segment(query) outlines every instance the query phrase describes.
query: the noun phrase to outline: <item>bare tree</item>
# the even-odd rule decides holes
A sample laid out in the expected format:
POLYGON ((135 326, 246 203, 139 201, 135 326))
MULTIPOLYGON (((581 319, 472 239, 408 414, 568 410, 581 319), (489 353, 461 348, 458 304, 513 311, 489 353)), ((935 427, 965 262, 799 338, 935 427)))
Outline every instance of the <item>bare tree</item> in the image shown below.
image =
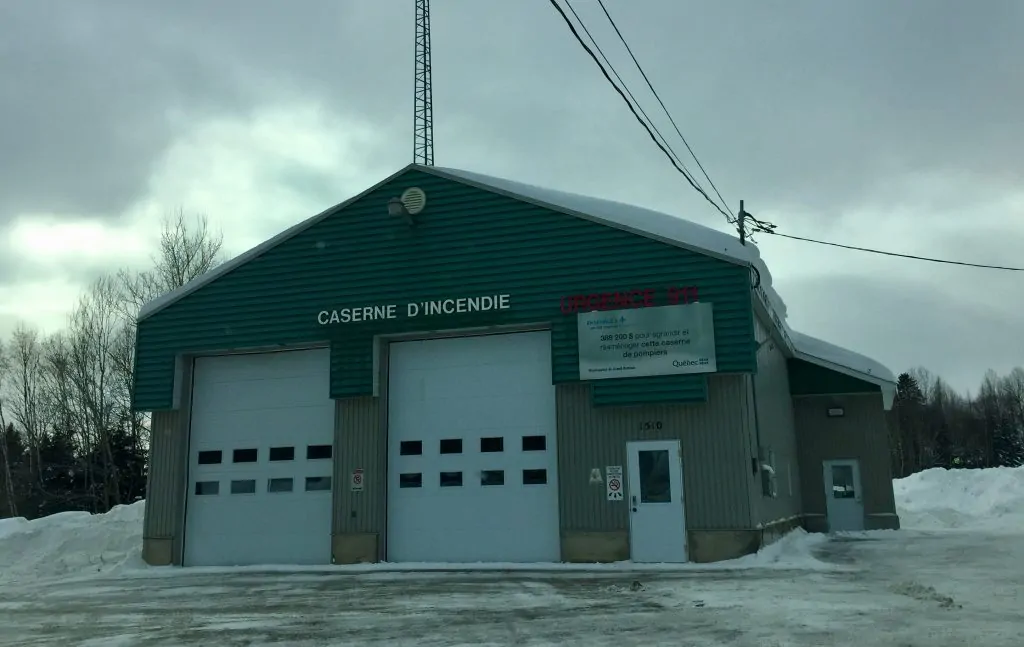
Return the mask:
POLYGON ((44 413, 42 409, 42 348, 38 331, 19 324, 13 334, 8 353, 9 381, 11 395, 9 408, 14 423, 18 425, 25 436, 29 449, 28 456, 30 472, 37 473, 40 463, 38 450, 41 438, 45 433, 44 413))
POLYGON ((189 222, 183 210, 179 208, 174 214, 166 216, 162 221, 160 241, 158 254, 153 258, 153 269, 136 273, 123 270, 117 276, 124 292, 122 314, 127 319, 134 321, 140 308, 146 303, 183 285, 205 273, 220 263, 221 252, 223 244, 223 233, 211 231, 206 214, 198 214, 193 217, 193 222, 189 222))
POLYGON ((10 458, 8 454, 8 428, 4 411, 4 385, 9 365, 2 341, 0 341, 0 458, 3 462, 3 473, 5 496, 8 506, 10 516, 14 517, 18 516, 15 491, 11 471, 10 458))

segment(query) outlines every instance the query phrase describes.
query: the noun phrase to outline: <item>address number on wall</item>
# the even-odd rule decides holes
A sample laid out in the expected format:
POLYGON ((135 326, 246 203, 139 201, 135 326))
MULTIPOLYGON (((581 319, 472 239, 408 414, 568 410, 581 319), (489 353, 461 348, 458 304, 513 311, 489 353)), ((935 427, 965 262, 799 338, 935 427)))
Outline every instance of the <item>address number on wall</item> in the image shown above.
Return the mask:
POLYGON ((660 421, 645 421, 640 423, 639 428, 641 431, 660 430, 663 428, 663 423, 660 421))

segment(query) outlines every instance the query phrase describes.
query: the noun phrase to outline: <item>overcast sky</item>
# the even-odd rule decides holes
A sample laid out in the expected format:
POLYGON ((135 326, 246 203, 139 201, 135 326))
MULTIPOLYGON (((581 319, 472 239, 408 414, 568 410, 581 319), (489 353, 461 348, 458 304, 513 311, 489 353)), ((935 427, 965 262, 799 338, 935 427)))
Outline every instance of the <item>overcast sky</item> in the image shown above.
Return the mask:
MULTIPOLYGON (((178 207, 209 214, 233 255, 382 179, 412 160, 413 0, 5 0, 0 5, 0 331, 5 338, 18 321, 57 331, 88 280, 108 270, 147 263, 162 214, 178 207)), ((606 4, 725 199, 777 224, 782 232, 864 246, 985 263, 1024 266, 1024 39, 1024 2, 943 0, 834 2, 815 0, 606 0, 606 4)), ((725 230, 724 219, 699 199, 656 149, 546 0, 432 0, 436 163, 653 207, 725 230)), ((922 364, 960 390, 976 389, 986 367, 1003 373, 1024 362, 1024 274, 952 267, 876 256, 764 236, 757 239, 796 329, 874 356, 897 372, 922 364)), ((659 111, 594 0, 572 2, 652 117, 659 111)))

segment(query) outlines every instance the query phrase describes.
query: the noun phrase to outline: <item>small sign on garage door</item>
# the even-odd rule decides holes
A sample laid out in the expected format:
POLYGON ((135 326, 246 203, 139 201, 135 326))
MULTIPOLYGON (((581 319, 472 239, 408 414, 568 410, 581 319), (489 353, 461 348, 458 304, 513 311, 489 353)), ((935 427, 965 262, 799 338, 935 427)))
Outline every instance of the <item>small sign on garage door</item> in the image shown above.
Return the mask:
POLYGON ((364 487, 364 472, 362 468, 357 468, 352 471, 350 482, 350 488, 352 492, 363 491, 364 487))

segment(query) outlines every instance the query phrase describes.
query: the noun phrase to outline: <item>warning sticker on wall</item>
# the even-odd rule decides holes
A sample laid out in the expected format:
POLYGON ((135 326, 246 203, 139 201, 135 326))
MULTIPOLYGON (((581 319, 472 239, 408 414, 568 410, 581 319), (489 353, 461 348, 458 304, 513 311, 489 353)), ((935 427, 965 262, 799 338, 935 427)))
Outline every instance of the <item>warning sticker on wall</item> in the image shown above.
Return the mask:
POLYGON ((600 468, 592 468, 590 475, 590 484, 599 484, 603 482, 602 474, 600 468))
POLYGON ((352 471, 350 482, 350 489, 354 492, 364 490, 364 473, 362 468, 357 468, 352 471))
POLYGON ((607 476, 606 487, 607 500, 612 501, 620 501, 624 499, 623 491, 622 466, 606 466, 606 473, 607 476))

